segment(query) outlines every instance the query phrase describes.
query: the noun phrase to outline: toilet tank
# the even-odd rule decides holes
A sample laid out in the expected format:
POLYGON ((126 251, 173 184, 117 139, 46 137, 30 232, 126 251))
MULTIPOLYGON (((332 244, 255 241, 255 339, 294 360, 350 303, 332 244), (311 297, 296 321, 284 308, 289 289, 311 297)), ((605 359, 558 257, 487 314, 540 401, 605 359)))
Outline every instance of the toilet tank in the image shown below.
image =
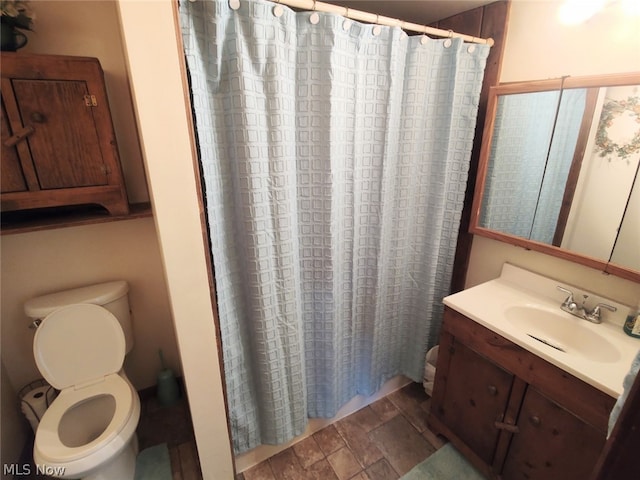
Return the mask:
POLYGON ((50 313, 65 306, 76 304, 93 304, 101 306, 111 312, 118 320, 125 335, 126 353, 130 352, 133 346, 133 336, 128 297, 129 287, 127 281, 112 281, 48 294, 28 300, 24 305, 26 315, 35 320, 44 318, 50 313))

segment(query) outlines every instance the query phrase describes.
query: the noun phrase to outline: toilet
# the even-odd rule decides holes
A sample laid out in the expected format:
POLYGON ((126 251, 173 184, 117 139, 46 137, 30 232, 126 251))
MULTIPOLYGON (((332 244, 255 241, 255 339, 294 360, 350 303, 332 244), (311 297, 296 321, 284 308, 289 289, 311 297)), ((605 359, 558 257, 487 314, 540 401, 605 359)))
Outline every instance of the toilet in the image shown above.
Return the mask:
POLYGON ((123 371, 124 358, 133 345, 127 281, 114 281, 50 294, 32 299, 25 303, 25 312, 37 325, 33 346, 36 364, 43 377, 60 392, 41 419, 36 432, 33 456, 37 468, 59 478, 78 478, 92 480, 133 480, 138 446, 135 433, 140 415, 140 401, 137 393, 123 371))

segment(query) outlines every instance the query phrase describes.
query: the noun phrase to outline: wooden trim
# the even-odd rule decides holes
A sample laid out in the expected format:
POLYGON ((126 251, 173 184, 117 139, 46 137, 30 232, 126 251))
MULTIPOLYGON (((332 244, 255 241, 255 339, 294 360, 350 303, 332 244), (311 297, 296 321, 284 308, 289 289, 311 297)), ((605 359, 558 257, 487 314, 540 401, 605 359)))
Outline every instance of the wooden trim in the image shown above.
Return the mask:
MULTIPOLYGON (((527 383, 519 377, 515 376, 510 394, 509 401, 503 422, 512 425, 517 425, 518 418, 527 387, 527 383)), ((492 467, 493 471, 499 472, 503 471, 503 467, 511 440, 514 434, 506 430, 502 430, 497 442, 495 455, 492 467)))
POLYGON ((584 112, 577 140, 573 159, 569 170, 560 211, 558 217, 556 228, 552 244, 560 248, 562 242, 567 222, 570 212, 582 164, 583 158, 585 154, 598 97, 598 89, 590 88, 587 92, 584 112))
MULTIPOLYGON (((481 148, 482 137, 486 116, 487 103, 489 95, 489 88, 498 83, 502 66, 510 7, 510 1, 499 1, 479 8, 482 12, 481 19, 480 36, 493 38, 495 42, 487 58, 482 89, 480 96, 474 140, 469 166, 467 185, 459 229, 451 283, 451 293, 464 289, 473 240, 473 236, 469 230, 471 219, 471 210, 475 188, 481 148)), ((463 18, 467 15, 475 16, 474 10, 437 22, 442 28, 449 28, 447 24, 455 24, 458 31, 464 31, 467 27, 463 18)))
POLYGON ((499 480, 501 477, 493 472, 490 466, 481 459, 474 451, 469 448, 463 440, 454 433, 433 414, 430 412, 428 415, 427 422, 430 430, 437 434, 441 435, 447 438, 463 456, 466 459, 487 478, 493 480, 499 480))
POLYGON ((583 76, 569 77, 565 77, 564 82, 564 89, 579 88, 587 88, 607 86, 620 86, 640 84, 640 71, 636 71, 634 72, 630 72, 610 74, 583 76))
POLYGON ((589 480, 634 480, 640 478, 640 464, 635 447, 640 444, 640 374, 635 379, 629 391, 628 396, 621 410, 618 418, 605 445, 591 476, 589 480))
MULTIPOLYGON (((20 115, 19 109, 14 95, 10 78, 0 78, 0 89, 2 93, 2 99, 7 117, 7 121, 12 132, 15 132, 23 129, 27 126, 23 124, 20 115)), ((29 148, 26 141, 20 141, 15 146, 28 190, 33 191, 41 190, 29 148)))
POLYGON ((104 209, 90 205, 57 207, 52 209, 36 210, 27 210, 2 214, 2 227, 0 231, 0 235, 7 235, 88 225, 153 217, 151 206, 149 202, 129 205, 129 213, 124 215, 110 215, 104 209))
POLYGON ((42 208, 69 205, 92 204, 102 205, 114 215, 126 215, 128 211, 128 205, 123 197, 122 187, 118 185, 103 185, 60 189, 52 189, 33 191, 3 193, 0 199, 2 211, 10 211, 37 208, 42 208), (122 203, 126 208, 120 209, 122 203))
MULTIPOLYGON (((203 245, 210 246, 209 231, 203 186, 203 173, 201 169, 196 130, 194 124, 193 111, 191 99, 188 72, 185 57, 180 55, 180 65, 184 96, 185 111, 192 112, 186 119, 191 139, 192 164, 197 177, 201 181, 196 183, 200 215, 201 231, 203 239, 203 245)), ((219 317, 215 277, 212 255, 210 249, 205 248, 205 255, 211 301, 213 312, 214 325, 216 332, 216 344, 223 395, 229 445, 233 446, 232 430, 229 413, 226 378, 225 377, 221 327, 219 317)), ((173 1, 172 5, 174 20, 174 32, 180 53, 184 52, 179 16, 179 6, 177 1, 173 1)), ((237 473, 235 455, 232 447, 230 453, 233 460, 232 465, 234 477, 237 473)))

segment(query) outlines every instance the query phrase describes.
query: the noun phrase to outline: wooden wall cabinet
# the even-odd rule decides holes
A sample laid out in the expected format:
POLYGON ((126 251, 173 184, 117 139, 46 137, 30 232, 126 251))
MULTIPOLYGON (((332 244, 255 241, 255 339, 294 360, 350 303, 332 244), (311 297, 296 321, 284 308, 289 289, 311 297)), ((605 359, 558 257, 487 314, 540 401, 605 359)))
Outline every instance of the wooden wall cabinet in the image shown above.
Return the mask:
POLYGON ((432 430, 446 437, 480 470, 489 477, 507 480, 581 480, 588 478, 605 444, 609 414, 615 403, 615 399, 446 306, 439 352, 434 389, 428 422, 432 430))
POLYGON ((125 215, 130 212, 106 92, 103 73, 98 60, 94 58, 14 53, 1 53, 1 147, 0 192, 1 210, 6 211, 85 204, 97 204, 103 206, 111 215, 125 215))

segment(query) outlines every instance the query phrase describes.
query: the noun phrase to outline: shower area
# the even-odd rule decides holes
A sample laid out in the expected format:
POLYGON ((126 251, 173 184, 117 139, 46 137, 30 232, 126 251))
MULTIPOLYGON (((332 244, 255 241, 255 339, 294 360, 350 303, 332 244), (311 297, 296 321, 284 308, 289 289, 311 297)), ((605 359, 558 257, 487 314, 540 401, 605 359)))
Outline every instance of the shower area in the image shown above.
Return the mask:
POLYGON ((284 444, 303 432, 310 418, 331 418, 350 398, 373 395, 386 381, 399 374, 420 383, 427 350, 438 342, 443 299, 449 292, 484 69, 490 47, 478 38, 467 41, 452 33, 440 39, 381 23, 380 15, 366 23, 350 17, 349 12, 331 13, 317 9, 299 10, 263 0, 199 0, 181 2, 179 13, 188 74, 219 317, 227 404, 234 451, 237 455, 264 444, 284 444))

